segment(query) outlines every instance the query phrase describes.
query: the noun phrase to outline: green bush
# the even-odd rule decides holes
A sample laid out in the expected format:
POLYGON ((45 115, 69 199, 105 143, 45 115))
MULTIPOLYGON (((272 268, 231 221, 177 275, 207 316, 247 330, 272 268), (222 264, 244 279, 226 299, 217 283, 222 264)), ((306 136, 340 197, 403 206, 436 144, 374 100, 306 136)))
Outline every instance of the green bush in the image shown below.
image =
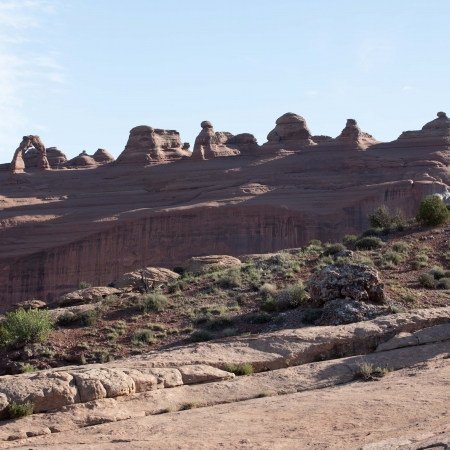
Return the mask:
POLYGON ((370 250, 380 248, 383 244, 383 242, 377 237, 366 237, 359 239, 355 244, 356 249, 361 250, 370 250))
POLYGON ((381 234, 382 231, 379 229, 375 228, 371 228, 361 233, 360 238, 367 237, 377 236, 381 234))
POLYGON ((357 240, 359 238, 355 235, 347 234, 349 235, 345 235, 343 239, 343 243, 346 247, 347 246, 354 244, 357 240))
POLYGON ((305 300, 306 296, 306 292, 303 285, 301 281, 290 285, 288 285, 277 293, 275 297, 275 305, 277 310, 283 310, 295 308, 301 304, 305 300))
POLYGON ((427 272, 434 277, 434 279, 438 280, 445 277, 450 275, 450 273, 449 272, 444 270, 442 267, 438 266, 434 266, 427 272))
POLYGON ((13 420, 17 419, 33 414, 34 410, 34 404, 29 401, 25 403, 20 405, 15 402, 10 403, 6 409, 6 414, 9 419, 13 419, 13 420))
POLYGON ((81 326, 91 326, 98 322, 99 319, 101 315, 100 311, 93 309, 91 310, 83 311, 75 315, 73 321, 75 321, 81 326))
POLYGON ((437 195, 431 195, 426 197, 419 205, 419 212, 416 218, 417 221, 422 223, 426 225, 436 226, 440 225, 444 225, 450 218, 450 212, 447 208, 446 205, 441 197, 437 195))
POLYGON ((226 328, 230 327, 234 323, 234 319, 230 316, 229 315, 225 315, 208 321, 205 326, 208 330, 213 331, 217 331, 226 328))
POLYGON ((236 365, 232 364, 228 364, 225 369, 228 372, 234 373, 236 376, 248 375, 252 374, 254 371, 252 364, 248 363, 242 363, 244 364, 236 365))
POLYGON ((446 289, 446 290, 450 289, 450 278, 448 277, 444 277, 440 279, 439 280, 437 284, 438 289, 439 288, 446 289))
POLYGON ((402 259, 402 255, 401 254, 396 252, 397 251, 388 251, 384 256, 384 261, 387 262, 391 262, 396 266, 397 266, 401 263, 402 259))
POLYGON ((168 300, 164 295, 160 294, 148 294, 143 296, 139 298, 138 304, 139 308, 145 313, 154 312, 160 312, 164 310, 167 305, 168 300))
POLYGON ((321 240, 315 239, 311 240, 307 245, 307 246, 311 246, 320 247, 322 246, 322 244, 321 240))
POLYGON ((209 341, 211 338, 211 336, 209 332, 205 330, 196 330, 191 333, 190 338, 191 342, 202 342, 209 341))
POLYGON ((51 319, 47 310, 31 310, 26 311, 22 308, 17 309, 19 310, 5 314, 6 318, 2 325, 3 331, 2 333, 7 342, 45 342, 48 338, 49 334, 53 328, 51 319))
POLYGON ((386 205, 382 205, 373 212, 374 213, 368 215, 370 225, 374 228, 389 229, 395 227, 401 227, 404 225, 405 219, 403 214, 400 210, 395 213, 391 213, 386 205))
POLYGON ((409 246, 407 243, 400 241, 396 242, 392 245, 392 250, 399 253, 407 253, 409 248, 409 246))
POLYGON ((319 308, 308 308, 305 312, 302 318, 302 321, 306 323, 312 324, 322 316, 323 310, 319 308))
POLYGON ((419 283, 423 286, 427 288, 435 288, 436 286, 436 281, 433 275, 432 275, 428 273, 424 273, 419 276, 419 283))
POLYGON ((215 280, 218 285, 223 288, 231 288, 238 287, 242 285, 242 278, 240 269, 235 267, 228 269, 221 273, 215 276, 215 280))
POLYGON ((234 328, 227 328, 222 331, 222 336, 225 337, 229 337, 236 336, 237 332, 238 331, 234 328))
POLYGON ((249 323, 256 324, 262 324, 270 322, 272 320, 272 316, 269 314, 265 312, 253 312, 255 313, 251 313, 244 317, 244 320, 249 323))
POLYGON ((86 289, 91 287, 91 284, 84 281, 81 281, 79 284, 79 289, 86 289))
POLYGON ((266 298, 266 299, 260 306, 261 311, 272 312, 276 310, 276 304, 274 298, 270 295, 269 294, 266 298))
POLYGON ((131 337, 131 342, 134 344, 147 344, 147 345, 155 342, 155 340, 153 334, 150 330, 146 329, 139 329, 135 330, 131 337))
POLYGON ((335 244, 331 244, 326 247, 323 253, 324 256, 328 256, 333 255, 337 253, 346 249, 346 248, 343 244, 337 243, 335 244))
POLYGON ((259 289, 260 294, 265 298, 270 295, 271 296, 273 297, 275 294, 277 290, 276 286, 268 283, 264 283, 259 289))

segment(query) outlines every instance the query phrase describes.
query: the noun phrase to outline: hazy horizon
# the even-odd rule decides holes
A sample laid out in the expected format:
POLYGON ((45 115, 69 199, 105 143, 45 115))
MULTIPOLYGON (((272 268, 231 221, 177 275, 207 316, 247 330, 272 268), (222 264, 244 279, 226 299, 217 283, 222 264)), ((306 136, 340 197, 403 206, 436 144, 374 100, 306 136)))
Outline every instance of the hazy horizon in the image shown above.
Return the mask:
POLYGON ((9 162, 23 135, 38 134, 47 147, 56 146, 70 158, 85 150, 91 155, 97 148, 105 148, 117 157, 124 148, 131 128, 142 125, 179 131, 183 142, 193 145, 203 120, 211 120, 216 131, 254 134, 262 145, 278 117, 289 111, 304 116, 313 135, 338 136, 349 117, 356 119, 361 128, 381 141, 392 141, 404 131, 418 129, 435 118, 438 111, 446 111, 450 95, 440 84, 450 67, 445 51, 450 35, 446 21, 450 12, 450 1, 438 0, 431 5, 418 0, 375 1, 340 0, 303 1, 281 0, 277 3, 252 0, 211 3, 203 0, 182 1, 106 0, 67 2, 56 0, 0 0, 0 162, 9 162))

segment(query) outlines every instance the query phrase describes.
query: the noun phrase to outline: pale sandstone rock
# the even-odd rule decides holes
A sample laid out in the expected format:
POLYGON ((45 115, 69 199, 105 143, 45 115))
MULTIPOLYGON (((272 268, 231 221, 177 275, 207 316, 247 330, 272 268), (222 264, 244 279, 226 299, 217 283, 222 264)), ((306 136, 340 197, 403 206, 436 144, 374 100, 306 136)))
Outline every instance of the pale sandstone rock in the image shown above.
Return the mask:
POLYGON ((193 257, 185 261, 181 266, 184 271, 191 273, 203 273, 209 270, 214 267, 223 268, 228 268, 242 265, 241 264, 241 261, 237 258, 231 256, 223 255, 211 255, 205 256, 193 257))
POLYGON ((450 324, 443 324, 437 326, 423 329, 414 333, 414 337, 417 339, 419 344, 424 344, 448 340, 450 339, 450 324))
POLYGON ((88 303, 95 302, 109 295, 121 294, 121 291, 116 288, 108 287, 92 287, 90 288, 82 289, 66 294, 62 296, 55 302, 57 306, 62 307, 71 306, 78 303, 88 303))
POLYGON ((348 298, 360 301, 371 301, 379 303, 383 303, 387 300, 384 291, 384 285, 379 278, 377 270, 371 267, 360 264, 349 264, 342 267, 332 266, 327 266, 313 274, 307 285, 307 288, 312 300, 316 302, 320 305, 332 300, 342 298, 348 298))
POLYGON ((411 333, 402 332, 395 336, 386 342, 382 343, 378 345, 375 351, 376 352, 386 351, 409 346, 418 345, 419 341, 417 337, 411 333))
POLYGON ((194 384, 215 381, 230 379, 235 377, 234 373, 227 372, 210 366, 204 365, 190 365, 178 367, 182 377, 183 384, 194 384))
POLYGON ((39 300, 31 299, 33 300, 29 300, 22 302, 20 302, 14 305, 10 308, 9 307, 9 311, 15 311, 20 308, 22 308, 26 310, 28 310, 33 309, 31 310, 43 309, 47 307, 46 303, 40 300, 39 300))
POLYGON ((0 393, 0 418, 5 418, 6 416, 6 409, 9 404, 8 398, 7 398, 6 394, 2 393, 0 393))
MULTIPOLYGON (((178 369, 170 368, 151 368, 142 370, 142 372, 153 375, 159 380, 163 379, 163 384, 165 388, 170 388, 182 385, 183 383, 182 377, 180 372, 178 369)), ((162 382, 158 381, 158 384, 162 382)))
POLYGON ((14 379, 14 382, 8 382, 0 383, 0 393, 4 394, 10 403, 14 402, 22 404, 28 401, 34 402, 34 412, 39 412, 79 402, 80 398, 72 376, 68 373, 64 372, 44 372, 33 376, 14 379))
POLYGON ((116 281, 114 283, 115 288, 126 290, 146 290, 158 283, 166 283, 178 279, 180 275, 166 268, 148 267, 136 271, 124 274, 116 281))
POLYGON ((154 375, 147 373, 143 373, 140 371, 132 369, 120 369, 133 380, 135 384, 135 392, 138 393, 164 388, 164 379, 160 377, 158 378, 154 375))
POLYGON ((72 306, 58 308, 49 310, 49 317, 53 320, 58 320, 59 317, 63 315, 72 317, 80 313, 90 310, 95 310, 101 306, 101 302, 94 302, 96 303, 91 303, 72 306))

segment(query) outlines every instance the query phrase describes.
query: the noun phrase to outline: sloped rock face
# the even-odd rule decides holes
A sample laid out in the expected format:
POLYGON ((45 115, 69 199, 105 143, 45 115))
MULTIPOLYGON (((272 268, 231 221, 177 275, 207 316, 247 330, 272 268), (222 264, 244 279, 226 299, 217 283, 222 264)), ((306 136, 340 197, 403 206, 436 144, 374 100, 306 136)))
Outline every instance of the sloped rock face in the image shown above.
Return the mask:
POLYGON ((268 134, 267 138, 268 142, 262 146, 265 147, 273 147, 287 149, 297 149, 305 146, 316 145, 312 138, 312 136, 304 118, 294 113, 287 113, 276 120, 276 127, 268 134))
POLYGON ((307 287, 312 300, 321 305, 336 299, 349 299, 366 302, 370 301, 382 304, 386 302, 386 296, 384 292, 384 285, 379 278, 378 273, 374 268, 360 264, 349 264, 342 267, 332 266, 327 266, 314 274, 308 283, 307 287))
POLYGON ((183 148, 179 133, 175 130, 168 130, 158 129, 148 126, 139 126, 132 129, 127 143, 124 150, 117 159, 117 163, 122 164, 133 164, 145 166, 149 164, 180 159, 184 157, 189 157, 191 154, 187 149, 183 148))

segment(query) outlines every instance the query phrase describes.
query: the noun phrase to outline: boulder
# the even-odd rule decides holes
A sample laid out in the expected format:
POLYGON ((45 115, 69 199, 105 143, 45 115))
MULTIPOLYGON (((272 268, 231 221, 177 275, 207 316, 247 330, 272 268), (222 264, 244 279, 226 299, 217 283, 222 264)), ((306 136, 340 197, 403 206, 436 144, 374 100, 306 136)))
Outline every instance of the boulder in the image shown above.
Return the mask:
POLYGON ((333 255, 334 258, 342 257, 353 258, 354 254, 353 251, 349 250, 341 250, 333 255))
POLYGON ((372 320, 382 314, 387 314, 387 310, 379 306, 368 304, 348 298, 343 299, 335 299, 326 303, 323 309, 322 316, 314 324, 323 326, 332 325, 343 325, 363 321, 372 320))
POLYGON ((115 288, 130 291, 146 291, 157 283, 166 283, 178 279, 180 275, 170 270, 165 268, 148 267, 136 271, 124 274, 117 280, 113 284, 115 288))
POLYGON ((90 156, 89 156, 85 150, 82 150, 84 151, 74 158, 68 161, 66 165, 69 166, 85 167, 90 166, 96 166, 98 163, 90 156))
POLYGON ((200 383, 217 381, 231 379, 235 377, 235 374, 206 365, 188 365, 186 366, 182 366, 178 368, 179 372, 181 373, 183 384, 195 384, 200 383))
POLYGON ((131 129, 128 141, 123 152, 118 157, 116 162, 120 164, 135 164, 144 166, 149 164, 158 163, 166 161, 178 160, 184 157, 188 157, 192 154, 188 149, 184 148, 178 131, 158 129, 148 126, 142 125, 131 129))
POLYGON ((181 266, 185 272, 194 273, 203 273, 209 271, 212 267, 227 268, 236 266, 240 266, 242 264, 239 259, 231 256, 225 255, 211 255, 205 256, 193 257, 185 261, 181 266))
POLYGON ((327 266, 313 274, 307 285, 307 289, 313 301, 320 305, 336 299, 351 299, 359 301, 382 303, 386 303, 386 296, 384 290, 384 285, 379 278, 377 270, 366 265, 353 263, 338 267, 333 265, 327 266))
POLYGON ((111 295, 119 294, 122 292, 116 288, 110 287, 90 287, 92 288, 81 289, 64 295, 59 298, 54 304, 59 307, 64 307, 71 306, 77 304, 98 302, 102 298, 111 295))
POLYGON ((12 312, 18 310, 19 308, 23 308, 24 310, 28 310, 33 309, 31 310, 43 309, 47 308, 47 304, 44 302, 40 300, 31 299, 26 301, 20 302, 13 305, 8 309, 8 312, 12 312))

